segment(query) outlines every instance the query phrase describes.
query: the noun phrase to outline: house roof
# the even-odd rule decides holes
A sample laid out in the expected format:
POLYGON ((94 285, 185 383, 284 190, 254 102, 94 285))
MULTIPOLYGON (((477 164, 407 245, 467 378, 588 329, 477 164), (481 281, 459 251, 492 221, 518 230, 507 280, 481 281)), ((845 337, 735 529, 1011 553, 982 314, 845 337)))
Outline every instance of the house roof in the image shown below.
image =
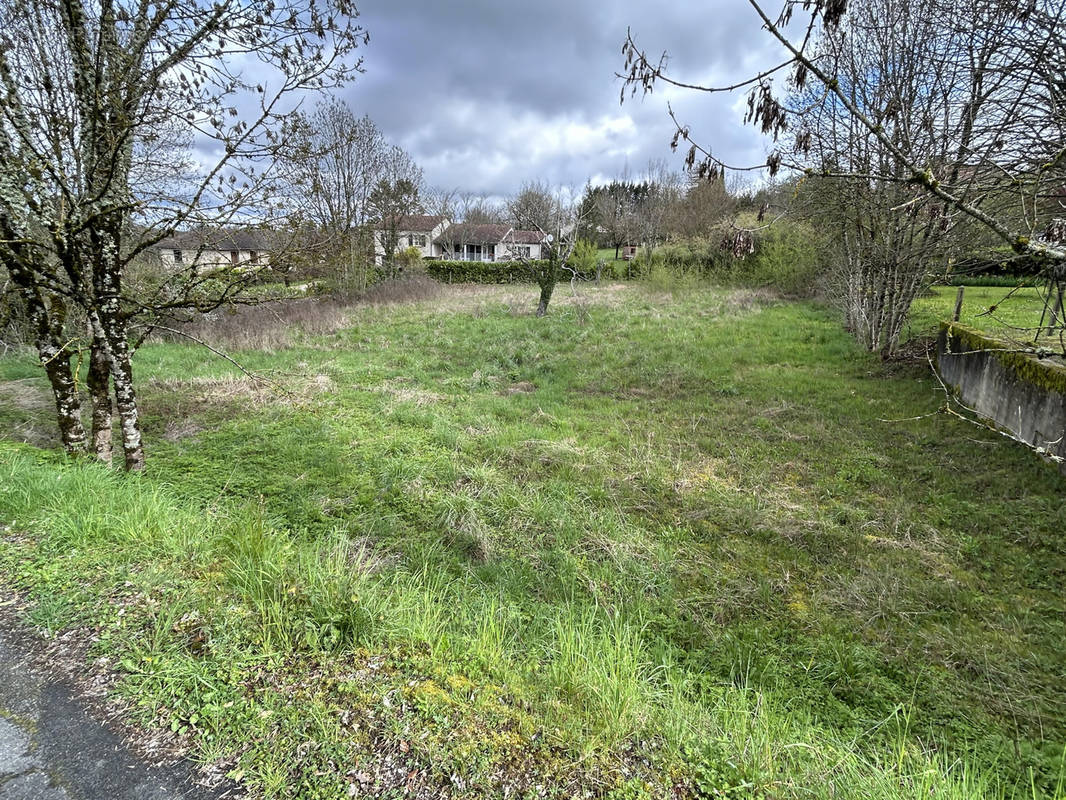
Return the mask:
POLYGON ((506 224, 484 224, 463 223, 449 226, 435 239, 436 243, 447 244, 452 243, 475 244, 498 244, 504 242, 518 244, 539 244, 545 240, 546 235, 539 231, 517 230, 506 224))
MULTIPOLYGON (((430 233, 439 225, 443 222, 446 222, 446 217, 438 215, 408 215, 400 217, 397 221, 396 230, 404 232, 430 233)), ((382 223, 380 221, 375 224, 379 229, 382 223)))
POLYGON ((539 244, 544 242, 547 236, 543 231, 521 230, 516 229, 507 237, 507 241, 519 244, 539 244))
POLYGON ((497 244, 511 231, 510 226, 501 224, 483 224, 461 223, 447 227, 434 241, 439 243, 497 244))
POLYGON ((202 230, 176 232, 173 236, 163 239, 155 247, 159 249, 206 250, 228 251, 233 250, 249 250, 264 251, 270 249, 270 242, 265 231, 244 229, 228 230, 202 230))

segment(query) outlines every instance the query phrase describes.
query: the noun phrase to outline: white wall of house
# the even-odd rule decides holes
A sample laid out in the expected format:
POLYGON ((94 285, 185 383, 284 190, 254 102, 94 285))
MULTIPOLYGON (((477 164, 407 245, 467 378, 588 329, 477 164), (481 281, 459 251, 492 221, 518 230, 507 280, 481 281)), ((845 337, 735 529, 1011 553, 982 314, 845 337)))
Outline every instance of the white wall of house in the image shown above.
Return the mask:
POLYGON ((206 250, 173 249, 168 248, 159 250, 162 266, 169 270, 187 269, 192 264, 199 270, 208 270, 226 267, 249 268, 261 268, 269 265, 269 254, 263 251, 241 250, 206 250))
POLYGON ((513 260, 517 257, 527 258, 535 260, 542 258, 542 245, 538 243, 532 244, 514 244, 507 242, 497 245, 497 255, 496 260, 513 260))
MULTIPOLYGON (((443 232, 450 224, 448 220, 443 220, 429 232, 398 230, 398 249, 403 250, 412 246, 417 247, 423 258, 439 257, 439 246, 433 245, 433 240, 443 232)), ((385 230, 375 230, 374 235, 374 241, 375 263, 379 265, 383 263, 385 252, 383 241, 385 230)))
POLYGON ((486 261, 511 261, 519 257, 523 258, 538 259, 542 258, 542 245, 538 243, 534 244, 513 244, 507 241, 496 243, 470 243, 454 245, 459 252, 452 251, 446 252, 441 244, 434 245, 435 256, 439 258, 461 260, 486 261))

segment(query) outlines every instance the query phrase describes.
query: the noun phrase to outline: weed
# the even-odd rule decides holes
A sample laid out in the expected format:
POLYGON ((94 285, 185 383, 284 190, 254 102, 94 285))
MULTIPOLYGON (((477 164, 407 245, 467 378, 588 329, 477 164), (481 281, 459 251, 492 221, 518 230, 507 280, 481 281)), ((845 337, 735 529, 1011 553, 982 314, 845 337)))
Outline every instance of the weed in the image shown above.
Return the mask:
MULTIPOLYGON (((33 622, 52 631, 86 626, 95 636, 92 656, 120 666, 118 687, 143 722, 180 731, 205 759, 225 758, 248 786, 269 797, 345 797, 350 792, 510 796, 944 798, 1061 796, 1066 725, 1061 588, 1066 564, 1062 475, 993 434, 982 435, 931 413, 940 401, 925 370, 882 363, 860 352, 824 309, 758 292, 729 292, 695 283, 681 291, 610 285, 562 295, 544 320, 520 312, 536 300, 531 287, 454 287, 435 300, 347 307, 331 321, 288 320, 241 357, 254 369, 271 369, 301 400, 283 404, 248 390, 232 368, 184 341, 149 342, 136 354, 151 461, 147 474, 132 478, 22 445, 0 444, 0 573, 34 600, 33 622)), ((0 360, 0 379, 42 386, 31 358, 17 354, 0 360)), ((0 426, 11 438, 34 410, 24 402, 0 405, 0 426)))

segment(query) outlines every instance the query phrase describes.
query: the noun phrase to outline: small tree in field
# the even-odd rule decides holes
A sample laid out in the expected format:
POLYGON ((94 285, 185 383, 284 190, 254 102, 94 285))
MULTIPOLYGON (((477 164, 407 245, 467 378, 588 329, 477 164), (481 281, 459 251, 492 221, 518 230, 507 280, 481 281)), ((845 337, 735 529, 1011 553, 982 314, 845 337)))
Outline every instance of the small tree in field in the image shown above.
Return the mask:
POLYGON ((544 184, 531 183, 524 186, 508 205, 515 227, 537 231, 544 237, 542 244, 542 258, 535 260, 528 257, 517 245, 511 248, 512 257, 526 264, 532 277, 539 287, 539 294, 536 315, 540 317, 546 314, 557 283, 568 270, 573 274, 573 269, 569 263, 578 242, 577 236, 578 220, 575 207, 555 194, 544 184))
POLYGON ((637 238, 636 209, 646 195, 646 184, 632 181, 626 175, 607 184, 586 189, 586 198, 582 204, 583 218, 594 224, 604 245, 614 248, 614 258, 618 260, 620 248, 624 245, 630 244, 637 238))

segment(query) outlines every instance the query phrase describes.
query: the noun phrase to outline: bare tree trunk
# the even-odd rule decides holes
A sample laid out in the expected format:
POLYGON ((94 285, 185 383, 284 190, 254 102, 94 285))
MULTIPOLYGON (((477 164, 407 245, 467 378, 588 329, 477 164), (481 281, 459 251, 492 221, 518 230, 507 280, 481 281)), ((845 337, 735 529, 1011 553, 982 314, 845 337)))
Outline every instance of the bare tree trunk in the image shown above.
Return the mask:
POLYGON ((53 392, 57 414, 57 421, 64 450, 72 456, 84 452, 86 444, 86 434, 80 415, 80 404, 75 381, 71 372, 69 358, 54 342, 42 343, 38 340, 38 350, 53 392))
POLYGON ((61 319, 65 311, 59 298, 53 300, 53 308, 50 313, 37 293, 26 292, 31 317, 37 331, 36 342, 39 358, 44 368, 53 392, 57 415, 57 422, 63 447, 68 454, 73 455, 84 452, 86 444, 86 433, 81 418, 81 410, 76 381, 71 370, 70 356, 62 339, 62 321, 54 318, 57 313, 61 319))
POLYGON ((109 313, 101 313, 101 322, 107 341, 111 373, 113 378, 117 411, 119 416, 125 467, 128 471, 141 471, 144 467, 145 461, 133 375, 130 350, 125 321, 109 313))
POLYGON ((1064 288, 1062 283, 1057 282, 1049 290, 1049 294, 1057 289, 1057 298, 1054 305, 1051 309, 1047 334, 1054 334, 1056 328, 1061 325, 1065 318, 1063 314, 1064 308, 1064 288))
POLYGON ((6 255, 11 255, 6 264, 13 281, 19 287, 26 311, 35 333, 35 344, 39 358, 51 386, 57 414, 57 423, 63 448, 70 456, 84 452, 86 444, 86 434, 81 418, 81 411, 76 379, 71 370, 70 357, 64 337, 67 312, 66 300, 58 294, 51 294, 49 303, 34 277, 33 271, 25 265, 30 258, 27 248, 19 244, 20 238, 9 224, 9 219, 0 212, 0 234, 10 245, 6 255))
POLYGON ((99 322, 90 323, 90 330, 92 337, 89 372, 87 378, 87 383, 92 406, 92 426, 91 430, 92 450, 96 458, 109 465, 112 461, 112 441, 113 405, 110 392, 110 377, 111 371, 108 345, 99 322))
POLYGON ((541 317, 545 316, 555 287, 555 280, 549 281, 541 282, 540 289, 540 293, 536 316, 541 317))

